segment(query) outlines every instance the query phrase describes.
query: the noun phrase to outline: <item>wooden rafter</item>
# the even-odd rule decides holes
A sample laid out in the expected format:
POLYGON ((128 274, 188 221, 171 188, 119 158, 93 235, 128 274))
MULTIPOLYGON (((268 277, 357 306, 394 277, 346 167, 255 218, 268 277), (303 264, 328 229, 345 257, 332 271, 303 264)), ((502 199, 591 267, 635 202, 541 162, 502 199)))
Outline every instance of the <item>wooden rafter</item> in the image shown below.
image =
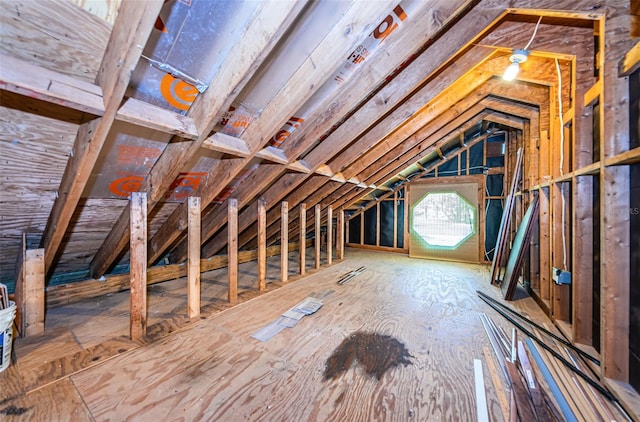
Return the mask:
MULTIPOLYGON (((425 153, 424 145, 428 145, 456 128, 452 137, 457 133, 462 133, 484 117, 490 110, 479 116, 478 119, 466 125, 462 123, 478 112, 489 107, 524 116, 529 119, 537 119, 537 114, 533 108, 517 104, 512 104, 506 101, 493 98, 485 97, 477 108, 472 108, 447 124, 440 131, 436 130, 439 126, 435 120, 431 131, 433 135, 423 140, 423 144, 416 145, 412 157, 404 161, 397 162, 389 157, 389 161, 397 164, 393 168, 396 172, 411 161, 415 161, 416 154, 425 153)), ((313 205, 321 201, 333 205, 336 209, 352 202, 356 197, 360 197, 364 194, 360 189, 345 185, 336 187, 326 184, 304 200, 309 204, 313 205)), ((526 98, 532 98, 542 101, 541 93, 536 95, 528 91, 513 99, 520 101, 526 98)), ((390 152, 390 157, 403 155, 397 150, 408 146, 407 141, 399 142, 397 147, 390 152)), ((446 114, 446 113, 437 118, 443 122, 456 115, 456 113, 446 114)), ((367 156, 372 164, 380 161, 380 156, 367 156)), ((267 235, 272 236, 274 229, 270 228, 267 235)), ((312 191, 303 185, 302 191, 312 191)), ((295 229, 295 221, 292 221, 292 228, 295 229)), ((464 107, 470 107, 469 103, 464 107)), ((391 172, 387 168, 387 173, 391 172)), ((483 92, 481 96, 487 93, 483 92)))
MULTIPOLYGON (((389 55, 384 57, 384 61, 380 63, 375 62, 371 63, 370 68, 375 69, 383 65, 391 71, 397 67, 404 59, 408 45, 420 45, 421 39, 413 34, 410 42, 403 40, 402 48, 393 48, 393 44, 388 47, 389 55), (395 66, 393 60, 397 61, 395 66)), ((243 207, 273 180, 278 180, 284 169, 273 168, 269 170, 258 168, 259 175, 257 179, 263 181, 257 185, 252 185, 252 193, 239 193, 238 197, 244 199, 243 207)), ((291 140, 287 140, 284 154, 292 159, 299 157, 316 138, 310 137, 304 142, 295 139, 304 131, 295 131, 291 140)), ((305 158, 305 162, 312 172, 318 172, 328 177, 334 177, 334 172, 325 164, 326 156, 316 155, 322 158, 305 158)), ((205 232, 204 236, 211 236, 225 224, 219 213, 213 213, 206 219, 211 222, 205 232)), ((221 244, 224 240, 222 231, 217 237, 206 246, 203 252, 205 256, 210 256, 221 249, 221 244)), ((181 262, 184 258, 184 245, 180 244, 171 255, 171 262, 181 262)), ((462 9, 455 10, 453 2, 449 2, 446 6, 434 4, 432 8, 439 8, 441 12, 460 13, 462 9)), ((335 141, 331 139, 327 139, 317 148, 313 150, 311 154, 319 148, 325 150, 327 145, 335 141)), ((353 78, 349 81, 353 84, 366 84, 366 79, 353 78)), ((329 153, 331 157, 341 150, 340 145, 335 145, 329 153)), ((324 102, 339 101, 335 97, 340 97, 336 94, 330 97, 324 102)), ((276 201, 266 203, 269 208, 275 206, 276 201)), ((312 124, 306 123, 307 128, 319 129, 312 124)), ((280 196, 279 200, 295 186, 283 192, 280 196)), ((307 177, 300 177, 297 184, 302 183, 307 177)), ((462 8, 469 2, 459 2, 462 8)), ((350 90, 355 88, 344 86, 343 90, 350 90)), ((374 57, 375 60, 381 61, 382 57, 374 57)), ((400 39, 394 42, 400 46, 400 39)), ((345 144, 344 139, 339 142, 345 144)), ((328 126, 325 122, 323 126, 328 126)))
MULTIPOLYGON (((368 132, 366 140, 359 140, 357 144, 349 148, 351 153, 344 152, 338 155, 335 153, 341 150, 341 145, 346 145, 345 140, 338 138, 338 133, 331 135, 326 139, 305 158, 305 161, 313 171, 325 166, 325 162, 332 157, 336 157, 338 161, 335 168, 343 163, 348 163, 357 156, 357 152, 366 147, 365 142, 372 142, 368 132), (326 145, 333 145, 332 150, 326 150, 326 145), (334 145, 338 142, 338 146, 334 145)), ((288 193, 304 182, 308 178, 303 176, 298 176, 296 181, 284 185, 278 182, 267 191, 270 192, 276 192, 277 199, 272 202, 268 202, 267 206, 271 208, 288 193)), ((210 256, 222 249, 224 240, 224 232, 220 232, 215 239, 205 246, 204 252, 205 256, 210 256)), ((266 181, 273 180, 282 180, 278 176, 277 168, 270 173, 263 172, 258 179, 266 181)), ((223 222, 218 215, 212 215, 211 220, 215 222, 215 228, 218 229, 223 226, 223 222)), ((387 85, 383 90, 390 90, 394 87, 398 88, 395 84, 406 84, 405 80, 387 85)), ((178 262, 182 259, 184 254, 183 247, 179 247, 179 252, 174 262, 178 262)), ((259 191, 263 187, 268 185, 268 182, 263 182, 260 186, 253 186, 253 190, 259 191)), ((254 194, 247 195, 245 191, 238 195, 250 199, 254 194)), ((448 76, 448 81, 453 82, 457 75, 453 74, 448 76)), ((436 91, 427 91, 421 95, 435 95, 436 91)), ((478 60, 482 57, 486 57, 487 52, 483 50, 482 54, 478 54, 478 60)), ((325 172, 324 174, 329 177, 334 172, 325 172)), ((406 113, 405 108, 401 108, 400 113, 406 113)), ((351 179, 346 174, 343 179, 351 179)), ((292 150, 299 151, 300 147, 292 150)), ((386 123, 379 126, 386 127, 386 123)), ((241 230, 245 227, 241 224, 241 230)), ((419 96, 416 98, 423 98, 419 96)), ((420 101, 419 99, 413 101, 420 101)))
MULTIPOLYGON (((499 64, 495 63, 493 63, 491 67, 487 70, 493 74, 497 73, 497 70, 499 66, 499 64)), ((357 146, 353 148, 349 148, 355 151, 359 151, 359 147, 361 147, 361 145, 357 145, 357 146)), ((367 135, 368 135, 372 132, 368 130, 367 135)), ((345 174, 345 178, 349 178, 347 177, 350 176, 345 174)), ((346 155, 344 154, 340 157, 345 157, 346 155)), ((387 124, 387 120, 385 120, 385 124, 387 124)), ((338 168, 340 167, 336 166, 334 167, 338 168)), ((486 55, 486 52, 483 54, 486 55)), ((310 158, 306 158, 307 160, 310 158)), ((345 160, 345 161, 349 162, 346 160, 345 160)), ((542 72, 537 72, 540 73, 542 72)))
MULTIPOLYGON (((316 156, 305 157, 305 162, 312 172, 318 172, 329 177, 334 177, 334 172, 325 163, 327 156, 332 156, 342 149, 341 145, 348 145, 348 139, 340 139, 337 145, 334 145, 336 141, 331 137, 324 141, 311 152, 316 156), (327 152, 317 152, 318 148, 324 151, 329 144, 333 145, 327 152)), ((393 42, 388 46, 389 56, 374 58, 379 64, 375 62, 369 67, 376 72, 380 71, 379 67, 384 66, 391 71, 404 61, 408 46, 415 45, 418 49, 422 39, 413 34, 410 40, 398 40, 394 41, 398 48, 394 48, 393 42)), ((311 136, 306 136, 307 142, 297 139, 304 130, 295 132, 285 145, 284 154, 291 159, 296 159, 305 151, 315 138, 311 136)), ((277 180, 284 169, 279 171, 275 169, 269 171, 258 169, 261 174, 257 178, 261 183, 252 187, 252 191, 259 191, 269 185, 272 180, 277 180)), ((428 10, 438 9, 443 15, 460 13, 469 2, 458 1, 460 9, 455 9, 456 4, 450 1, 446 4, 434 4, 429 6, 428 10)), ((224 220, 219 215, 214 213, 206 220, 210 222, 205 231, 203 237, 211 236, 222 227, 224 220)), ((217 237, 206 246, 203 252, 205 256, 209 256, 220 250, 224 241, 223 231, 217 237)), ((181 262, 184 258, 184 245, 180 244, 171 255, 172 262, 181 262)), ((357 89, 370 88, 366 77, 349 79, 350 85, 359 85, 357 89)), ((244 193, 237 196, 247 201, 240 206, 244 206, 255 197, 256 193, 248 194, 244 193)), ((319 127, 307 122, 306 127, 313 128, 316 132, 319 127)), ((326 104, 337 100, 332 96, 325 100, 326 104)), ((275 206, 277 201, 267 203, 268 208, 275 206)), ((356 88, 352 86, 347 86, 342 89, 348 91, 356 88)), ((352 103, 345 103, 340 99, 344 107, 351 106, 352 103)), ((322 126, 328 128, 329 119, 322 126)), ((305 177, 299 177, 299 183, 305 180, 305 177)), ((420 13, 428 13, 425 9, 420 13)), ((335 138, 338 135, 331 135, 335 138)), ((279 199, 283 197, 286 192, 279 199)))
MULTIPOLYGON (((512 111, 517 110, 528 117, 532 117, 533 109, 518 105, 510 106, 508 102, 486 97, 496 87, 490 82, 482 89, 478 90, 479 96, 469 96, 463 100, 459 110, 469 109, 458 116, 457 109, 450 109, 429 125, 429 131, 415 138, 414 142, 402 141, 395 148, 388 150, 392 147, 387 144, 387 149, 377 148, 378 154, 367 154, 358 161, 368 160, 359 167, 366 169, 371 168, 372 173, 376 168, 380 174, 386 169, 386 174, 391 174, 392 170, 396 172, 415 161, 418 154, 425 154, 425 146, 438 141, 447 135, 456 136, 473 125, 477 119, 472 123, 463 124, 469 119, 488 107, 512 111), (394 163, 393 170, 387 168, 371 167, 372 163, 382 163, 389 162, 394 163), (477 106, 472 106, 473 101, 482 96, 486 96, 483 100, 479 101, 477 106), (423 139, 420 143, 416 144, 417 139, 423 139), (448 123, 439 128, 444 122, 448 123), (446 122, 452 117, 452 121, 446 122)), ((344 204, 333 202, 340 198, 346 198, 345 204, 349 204, 355 196, 347 196, 347 191, 352 189, 346 189, 334 195, 329 195, 326 188, 322 188, 326 191, 322 194, 325 200, 336 208, 344 204)), ((540 95, 528 91, 514 98, 519 101, 528 98, 543 100, 540 95)), ((380 177, 373 179, 371 173, 362 175, 367 177, 367 183, 378 183, 387 179, 380 177)), ((480 117, 485 117, 487 112, 480 117)), ((448 141, 449 137, 443 140, 448 141)))
MULTIPOLYGON (((346 28, 352 29, 354 19, 364 24, 360 19, 371 17, 381 12, 383 5, 379 4, 363 14, 361 8, 358 13, 352 6, 348 12, 304 62, 288 82, 288 89, 278 95, 248 127, 242 136, 252 152, 246 158, 235 160, 226 160, 211 173, 209 178, 216 181, 216 187, 208 187, 202 195, 202 206, 207 207, 218 194, 249 162, 263 147, 265 133, 276 133, 291 115, 297 111, 312 94, 307 88, 309 84, 320 86, 334 71, 333 64, 345 56, 345 52, 334 48, 338 41, 344 42, 346 28), (318 63, 325 64, 318 68, 318 63), (311 80, 309 75, 314 75, 311 80)), ((182 215, 177 209, 151 240, 150 260, 157 259, 183 232, 182 215)), ((202 242, 207 241, 215 232, 211 232, 217 223, 212 217, 204 217, 202 242)), ((184 260, 184 241, 182 241, 175 252, 171 254, 171 260, 184 260)), ((294 160, 300 155, 293 156, 284 151, 285 156, 294 160)), ((359 32, 354 30, 348 38, 354 38, 359 32)), ((238 207, 243 208, 247 204, 241 202, 238 207)), ((246 199, 242 196, 235 194, 242 201, 246 199)))
POLYGON ((45 228, 41 244, 45 251, 45 268, 49 271, 57 253, 74 211, 92 172, 101 150, 108 135, 126 91, 130 78, 142 52, 142 46, 144 46, 163 3, 161 0, 151 0, 139 4, 132 2, 123 3, 109 40, 95 83, 101 87, 104 106, 104 112, 100 118, 81 125, 78 131, 74 145, 73 154, 69 159, 55 200, 45 228))
MULTIPOLYGON (((190 142, 182 142, 168 145, 146 178, 140 190, 149 193, 148 207, 153 209, 186 163, 197 153, 211 131, 235 98, 236 92, 246 85, 258 69, 260 64, 272 50, 291 22, 303 7, 303 3, 292 0, 261 3, 249 24, 244 29, 245 33, 239 37, 238 45, 232 50, 242 54, 229 54, 224 64, 211 82, 207 90, 197 98, 188 113, 198 129, 198 139, 190 142)), ((129 235, 124 224, 128 219, 128 212, 123 212, 91 262, 90 270, 93 277, 98 277, 105 273, 126 246, 126 240, 129 235)), ((187 204, 183 202, 174 212, 183 224, 177 224, 184 229, 186 226, 187 204)), ((205 207, 210 201, 206 195, 201 196, 201 206, 205 207)), ((252 147, 257 151, 258 147, 248 144, 252 147)), ((152 241, 151 246, 157 244, 152 241)))

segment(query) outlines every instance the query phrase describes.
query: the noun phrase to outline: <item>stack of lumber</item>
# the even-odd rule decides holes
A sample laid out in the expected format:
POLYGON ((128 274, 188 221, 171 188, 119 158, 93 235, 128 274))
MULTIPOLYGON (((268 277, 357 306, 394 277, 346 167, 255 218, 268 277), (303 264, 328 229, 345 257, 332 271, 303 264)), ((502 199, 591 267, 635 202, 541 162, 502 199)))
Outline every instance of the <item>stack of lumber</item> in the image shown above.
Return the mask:
POLYGON ((600 382, 592 371, 598 369, 599 361, 554 333, 487 295, 478 291, 479 296, 498 313, 514 325, 510 333, 497 324, 487 314, 481 313, 480 317, 494 352, 493 358, 488 348, 484 349, 485 358, 503 415, 507 421, 617 421, 632 420, 620 405, 617 399, 600 382))

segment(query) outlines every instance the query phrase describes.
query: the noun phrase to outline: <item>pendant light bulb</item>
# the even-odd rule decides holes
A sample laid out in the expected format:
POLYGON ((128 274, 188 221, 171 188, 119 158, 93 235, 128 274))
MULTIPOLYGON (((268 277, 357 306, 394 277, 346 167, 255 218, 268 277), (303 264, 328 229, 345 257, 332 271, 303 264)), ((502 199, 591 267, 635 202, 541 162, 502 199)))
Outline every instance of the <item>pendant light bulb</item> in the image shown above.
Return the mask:
POLYGON ((505 70, 505 71, 503 75, 503 79, 506 81, 513 81, 519 72, 519 63, 517 62, 512 62, 505 70))
POLYGON ((511 64, 507 67, 503 75, 503 79, 506 81, 513 81, 519 72, 520 67, 520 63, 525 63, 530 53, 526 50, 517 49, 519 50, 513 50, 513 53, 510 57, 511 64))

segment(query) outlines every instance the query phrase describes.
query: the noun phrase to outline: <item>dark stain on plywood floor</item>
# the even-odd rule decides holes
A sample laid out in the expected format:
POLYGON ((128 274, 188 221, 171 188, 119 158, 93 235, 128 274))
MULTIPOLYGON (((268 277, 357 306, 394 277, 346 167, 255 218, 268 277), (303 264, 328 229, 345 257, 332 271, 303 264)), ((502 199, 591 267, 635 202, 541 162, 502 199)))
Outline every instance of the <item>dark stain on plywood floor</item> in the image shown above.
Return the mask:
POLYGON ((344 339, 327 360, 324 375, 324 380, 335 379, 345 372, 354 364, 360 364, 367 374, 379 380, 388 369, 401 365, 407 365, 411 364, 409 351, 402 342, 391 336, 357 331, 344 339))

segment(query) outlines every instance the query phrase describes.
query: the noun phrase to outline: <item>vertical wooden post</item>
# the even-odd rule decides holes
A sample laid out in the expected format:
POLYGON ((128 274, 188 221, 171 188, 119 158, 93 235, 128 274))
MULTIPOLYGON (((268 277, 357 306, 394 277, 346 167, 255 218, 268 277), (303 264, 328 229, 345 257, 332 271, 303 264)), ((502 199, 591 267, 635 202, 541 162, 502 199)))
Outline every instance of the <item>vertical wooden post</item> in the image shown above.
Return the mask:
POLYGON ((228 243, 227 247, 228 253, 228 301, 232 303, 236 302, 238 291, 238 243, 237 239, 238 225, 238 201, 234 198, 228 198, 228 243))
POLYGON ((306 206, 305 202, 300 204, 299 227, 299 261, 300 265, 299 272, 302 276, 306 271, 306 213, 306 206))
POLYGON ((349 227, 351 219, 352 218, 350 218, 345 221, 345 226, 344 228, 345 232, 344 241, 347 246, 350 242, 351 243, 349 231, 349 227))
POLYGON ((257 203, 258 211, 258 290, 262 291, 266 289, 266 228, 266 202, 264 198, 260 198, 257 203))
POLYGON ((363 245, 364 243, 364 237, 365 227, 364 222, 365 214, 366 213, 362 212, 360 214, 360 235, 359 244, 363 245))
POLYGON ((620 32, 619 28, 629 28, 629 14, 621 7, 616 13, 607 13, 606 26, 604 19, 600 20, 598 29, 599 33, 600 49, 599 53, 600 77, 603 83, 603 90, 600 100, 601 109, 599 118, 601 131, 600 143, 600 194, 601 284, 601 376, 628 383, 630 373, 629 344, 634 335, 630 331, 630 284, 637 281, 637 275, 632 275, 630 254, 631 236, 630 230, 631 218, 638 218, 630 213, 630 166, 604 166, 605 159, 629 150, 630 144, 629 84, 627 79, 618 77, 618 60, 633 45, 627 29, 620 32))
POLYGON ((283 201, 281 207, 281 274, 281 281, 285 283, 288 279, 288 202, 283 201))
POLYGON ((315 207, 315 268, 318 269, 320 268, 321 248, 321 233, 320 235, 321 227, 321 205, 317 204, 315 207))
POLYGON ((381 206, 380 202, 377 202, 376 207, 376 246, 380 247, 380 229, 381 225, 380 220, 380 212, 381 206))
POLYGON ((201 236, 201 201, 199 197, 188 197, 188 246, 187 269, 188 293, 188 317, 192 319, 200 316, 201 293, 200 284, 200 258, 201 236))
MULTIPOLYGON (((410 213, 409 200, 410 200, 409 191, 408 187, 404 187, 404 208, 403 241, 403 248, 408 250, 409 246, 409 230, 410 232, 409 223, 409 211, 410 213)), ((467 152, 467 158, 471 155, 467 152)))
POLYGON ((130 207, 130 336, 132 340, 140 339, 146 334, 147 322, 147 204, 147 193, 131 192, 130 207))
POLYGON ((394 191, 393 208, 393 248, 397 248, 398 247, 397 242, 397 236, 398 218, 397 220, 398 214, 398 191, 394 191))
MULTIPOLYGON (((569 246, 567 243, 571 240, 566 233, 566 226, 563 222, 563 218, 570 221, 570 211, 563 202, 564 198, 563 187, 562 183, 554 183, 550 186, 551 226, 551 242, 552 252, 551 257, 552 267, 564 270, 569 270, 570 266, 569 246), (567 269, 563 264, 567 261, 567 269)), ((562 321, 568 321, 571 315, 570 310, 570 289, 568 285, 560 285, 551 281, 552 313, 555 320, 562 321)))
POLYGON ((344 259, 345 230, 344 211, 339 209, 337 216, 336 245, 336 249, 337 259, 341 260, 344 259))
POLYGON ((544 187, 539 190, 539 235, 540 277, 540 297, 544 300, 551 300, 551 265, 550 261, 551 255, 551 241, 550 234, 551 230, 550 221, 550 211, 549 188, 544 187))
POLYGON ((25 335, 30 336, 43 333, 45 328, 45 257, 44 248, 26 250, 26 259, 24 272, 25 298, 25 335))
POLYGON ((16 269, 16 276, 15 293, 17 313, 16 318, 16 324, 20 332, 21 336, 25 337, 44 333, 45 303, 45 252, 44 248, 28 250, 26 248, 26 235, 23 234, 21 251, 19 251, 16 269))
POLYGON ((330 265, 332 264, 332 258, 333 250, 332 246, 333 242, 332 221, 333 220, 332 207, 329 205, 327 208, 327 264, 330 265))

